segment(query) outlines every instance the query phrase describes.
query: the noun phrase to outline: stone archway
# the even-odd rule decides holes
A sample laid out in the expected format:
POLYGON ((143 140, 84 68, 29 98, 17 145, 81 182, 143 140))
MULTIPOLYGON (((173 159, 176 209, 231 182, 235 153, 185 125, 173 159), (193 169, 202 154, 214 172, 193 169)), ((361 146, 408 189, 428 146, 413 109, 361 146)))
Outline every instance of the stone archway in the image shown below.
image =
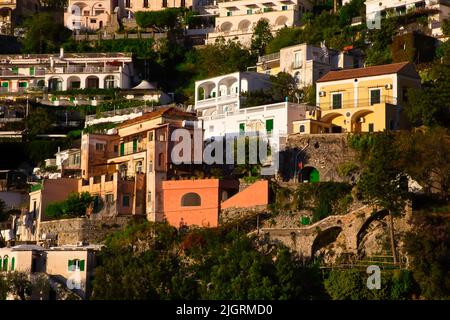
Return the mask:
POLYGON ((310 182, 314 183, 316 182, 320 182, 320 174, 318 170, 314 167, 310 166, 307 166, 300 170, 300 172, 299 181, 304 182, 310 182))
POLYGON ((361 245, 364 238, 368 231, 371 224, 376 221, 379 221, 385 217, 389 214, 388 210, 382 210, 375 212, 372 214, 363 222, 356 235, 356 247, 358 254, 360 253, 361 249, 361 245))
POLYGON ((319 232, 312 243, 311 248, 311 257, 314 258, 316 252, 322 248, 334 242, 342 231, 342 227, 338 226, 333 226, 329 228, 319 232))

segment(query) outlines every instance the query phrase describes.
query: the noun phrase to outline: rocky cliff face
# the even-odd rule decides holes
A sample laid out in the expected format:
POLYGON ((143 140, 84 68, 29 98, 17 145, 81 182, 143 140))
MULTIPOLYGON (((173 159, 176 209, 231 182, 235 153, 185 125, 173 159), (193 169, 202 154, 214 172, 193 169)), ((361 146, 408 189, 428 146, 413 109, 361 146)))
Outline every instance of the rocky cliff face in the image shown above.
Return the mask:
POLYGON ((300 161, 303 168, 308 167, 314 167, 319 171, 320 177, 320 181, 347 181, 348 179, 341 176, 338 171, 339 167, 344 164, 354 161, 356 153, 348 145, 347 138, 348 134, 321 134, 309 135, 293 134, 288 137, 285 150, 282 154, 280 167, 282 171, 281 174, 284 181, 288 180, 295 179, 294 170, 300 161))

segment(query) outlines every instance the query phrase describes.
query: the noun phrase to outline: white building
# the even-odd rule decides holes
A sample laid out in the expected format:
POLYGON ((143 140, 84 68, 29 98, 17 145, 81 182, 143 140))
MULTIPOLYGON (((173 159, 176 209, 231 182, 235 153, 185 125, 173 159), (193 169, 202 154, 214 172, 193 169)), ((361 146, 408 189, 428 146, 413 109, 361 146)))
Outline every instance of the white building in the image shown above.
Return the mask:
POLYGON ((68 0, 67 6, 64 15, 65 26, 72 30, 96 30, 101 29, 109 25, 113 24, 115 18, 115 23, 117 26, 117 15, 113 12, 117 6, 117 1, 113 0, 68 0))
POLYGON ((0 55, 0 93, 22 93, 33 90, 63 91, 73 89, 98 88, 102 89, 107 88, 116 88, 127 89, 131 87, 134 76, 134 68, 131 53, 66 53, 61 49, 60 54, 3 55, 0 55))
MULTIPOLYGON (((0 271, 5 273, 14 271, 23 272, 31 276, 41 274, 51 276, 53 281, 62 285, 77 294, 83 299, 89 297, 92 290, 91 283, 94 274, 96 263, 96 252, 101 249, 101 245, 77 246, 63 246, 46 248, 36 245, 23 244, 12 247, 8 247, 0 248, 0 271)), ((40 296, 36 299, 48 299, 48 293, 40 292, 40 296)), ((49 282, 51 289, 54 289, 52 283, 49 282)))
POLYGON ((308 44, 300 44, 282 48, 279 52, 258 57, 257 72, 263 73, 276 76, 279 72, 285 72, 291 74, 295 79, 299 88, 301 88, 315 84, 317 80, 332 70, 346 69, 362 67, 362 58, 360 54, 351 48, 344 51, 339 51, 335 50, 308 44))
POLYGON ((305 115, 306 106, 298 104, 286 102, 282 102, 259 106, 251 107, 243 107, 243 102, 245 98, 242 93, 266 89, 270 87, 269 75, 252 72, 237 72, 231 74, 225 75, 196 82, 195 108, 198 114, 198 118, 203 121, 204 135, 205 139, 227 135, 229 136, 238 135, 251 132, 258 132, 285 136, 292 131, 292 121, 303 119, 305 115))
POLYGON ((412 11, 419 10, 428 12, 428 27, 431 31, 432 36, 438 37, 443 35, 441 25, 445 20, 450 18, 450 0, 369 0, 365 2, 366 6, 366 18, 368 26, 377 26, 381 18, 382 17, 392 15, 402 15, 412 11))
POLYGON ((272 31, 274 32, 286 26, 289 27, 299 25, 301 17, 304 13, 312 10, 312 4, 307 0, 240 0, 236 1, 227 1, 219 2, 217 6, 218 16, 215 23, 215 32, 208 34, 206 44, 213 44, 219 37, 223 37, 227 40, 238 40, 243 46, 249 46, 251 41, 253 30, 258 21, 262 19, 268 21, 272 31))

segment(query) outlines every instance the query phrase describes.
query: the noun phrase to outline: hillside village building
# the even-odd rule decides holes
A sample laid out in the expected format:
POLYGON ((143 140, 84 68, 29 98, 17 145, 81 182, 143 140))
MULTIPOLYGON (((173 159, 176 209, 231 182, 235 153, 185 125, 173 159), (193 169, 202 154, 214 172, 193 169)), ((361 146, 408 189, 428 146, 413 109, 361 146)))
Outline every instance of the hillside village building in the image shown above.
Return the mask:
POLYGON ((130 53, 65 53, 62 48, 59 54, 33 54, 11 55, 0 55, 0 94, 20 94, 35 91, 62 91, 74 89, 101 89, 114 88, 129 89, 133 84, 135 76, 132 57, 130 53))
POLYGON ((269 135, 285 136, 292 132, 292 121, 304 118, 305 112, 310 107, 294 103, 286 102, 282 102, 265 105, 248 107, 244 105, 245 97, 244 92, 252 92, 269 88, 271 84, 268 75, 252 72, 238 72, 213 78, 197 81, 195 85, 196 91, 195 108, 199 118, 203 122, 204 134, 204 139, 227 136, 237 136, 247 133, 254 133, 258 132, 269 135))
POLYGON ((292 1, 276 0, 272 1, 254 0, 239 0, 237 1, 228 1, 218 2, 218 15, 215 22, 215 31, 208 34, 206 44, 213 44, 218 39, 222 37, 226 40, 236 40, 245 46, 249 46, 250 44, 254 28, 259 20, 264 19, 269 23, 272 33, 286 26, 290 27, 298 25, 303 14, 312 10, 312 3, 308 0, 296 0, 292 1))
POLYGON ((0 0, 0 34, 11 34, 14 27, 19 23, 23 21, 23 19, 32 15, 35 13, 39 12, 40 6, 40 0, 0 0))
POLYGON ((438 37, 443 36, 442 27, 443 22, 450 17, 450 0, 380 0, 369 0, 365 1, 366 9, 366 18, 368 26, 376 26, 378 21, 383 17, 393 15, 402 15, 415 11, 428 13, 428 27, 431 31, 431 35, 438 37))
POLYGON ((81 162, 82 178, 79 182, 79 192, 85 191, 97 196, 101 197, 106 206, 110 206, 120 214, 146 215, 150 221, 162 221, 162 197, 161 182, 173 176, 189 175, 194 166, 172 165, 171 152, 175 144, 170 140, 173 131, 179 128, 183 128, 193 133, 195 128, 195 115, 181 111, 173 107, 165 107, 156 111, 147 113, 140 117, 128 120, 119 125, 115 134, 87 134, 82 136, 81 153, 81 162))
POLYGON ((408 98, 407 93, 409 88, 420 88, 420 78, 412 63, 397 63, 350 70, 332 71, 317 81, 316 89, 318 110, 309 114, 308 118, 294 123, 294 132, 305 133, 346 132, 368 132, 407 129, 409 125, 406 119, 404 108, 408 98))
MULTIPOLYGON (((0 248, 0 272, 11 272, 15 271, 27 273, 31 276, 41 274, 47 275, 51 279, 65 287, 69 284, 69 289, 73 290, 76 294, 83 298, 88 298, 92 290, 91 285, 91 281, 94 274, 94 270, 96 263, 95 253, 99 250, 99 246, 66 246, 46 248, 35 245, 16 245, 18 246, 0 248)), ((55 292, 51 289, 47 296, 37 298, 51 299, 55 292)))
POLYGON ((83 1, 75 0, 69 0, 64 14, 64 21, 66 27, 72 30, 96 30, 104 28, 108 25, 112 25, 115 18, 115 24, 117 24, 118 15, 114 12, 117 5, 117 0, 81 0, 83 1))
POLYGON ((279 52, 258 57, 257 68, 257 72, 275 76, 281 72, 285 72, 293 76, 299 88, 310 86, 315 84, 317 80, 332 70, 357 68, 362 67, 362 58, 360 53, 355 50, 350 49, 345 51, 339 51, 335 50, 308 44, 301 44, 282 48, 279 52))

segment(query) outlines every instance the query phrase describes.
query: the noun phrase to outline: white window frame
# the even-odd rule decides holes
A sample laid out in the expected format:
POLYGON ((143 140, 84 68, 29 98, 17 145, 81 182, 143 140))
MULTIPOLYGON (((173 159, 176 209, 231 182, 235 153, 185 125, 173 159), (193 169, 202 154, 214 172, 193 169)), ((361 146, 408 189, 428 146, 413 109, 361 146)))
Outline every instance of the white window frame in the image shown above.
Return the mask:
POLYGON ((371 106, 375 104, 373 103, 372 102, 372 91, 379 91, 380 93, 380 102, 378 103, 381 103, 381 88, 370 88, 369 91, 369 105, 371 106))
POLYGON ((294 52, 294 66, 292 67, 297 68, 301 67, 302 63, 302 50, 299 50, 294 52))

